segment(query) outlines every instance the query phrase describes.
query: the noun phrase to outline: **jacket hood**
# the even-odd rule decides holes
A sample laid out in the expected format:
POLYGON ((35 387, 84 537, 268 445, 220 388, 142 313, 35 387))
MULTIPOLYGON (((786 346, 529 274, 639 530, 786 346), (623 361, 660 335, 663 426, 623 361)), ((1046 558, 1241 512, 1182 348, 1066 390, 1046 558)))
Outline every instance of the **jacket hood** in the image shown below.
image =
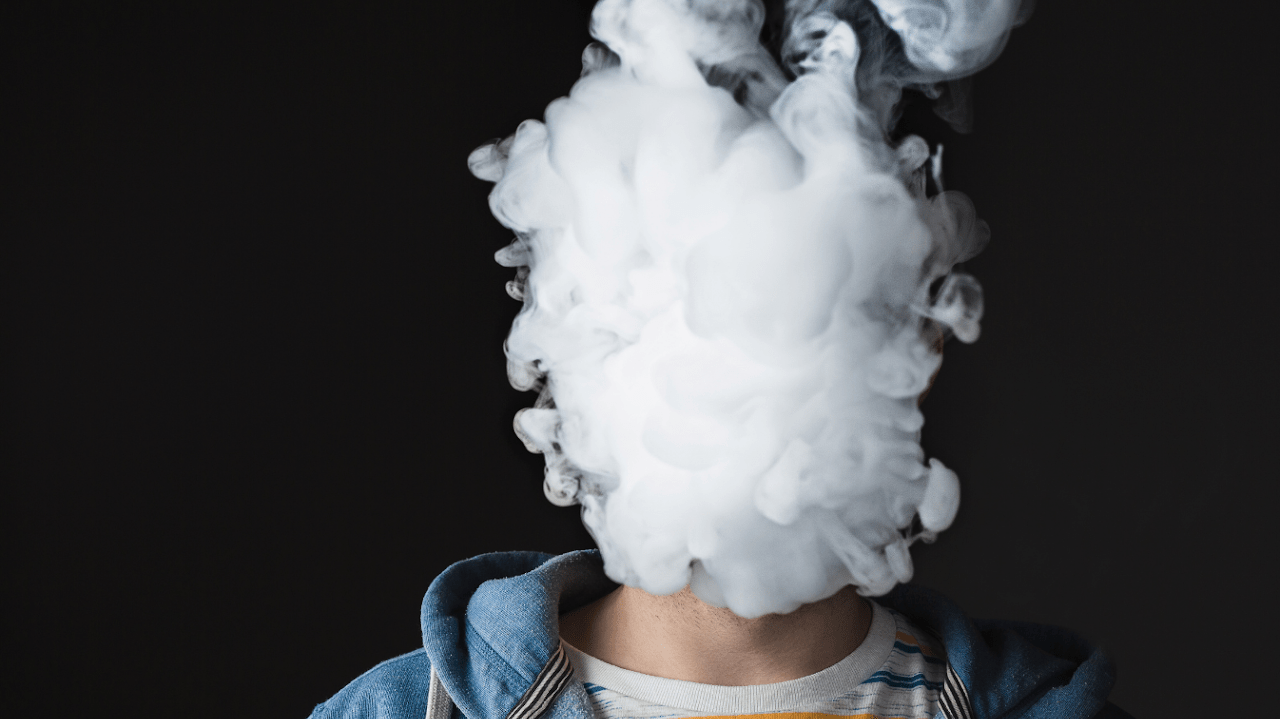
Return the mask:
POLYGON ((903 614, 916 625, 935 634, 943 643, 949 665, 960 677, 969 694, 975 717, 1017 717, 1021 719, 1056 719, 1070 717, 1092 717, 1102 711, 1115 680, 1114 665, 1107 653, 1073 632, 1059 627, 1019 622, 971 619, 956 605, 938 592, 907 583, 874 600, 903 614))
MULTIPOLYGON (((589 603, 618 587, 605 576, 598 551, 587 550, 558 556, 536 552, 508 552, 485 554, 453 564, 432 582, 423 600, 421 622, 426 653, 451 699, 467 717, 506 717, 559 649, 558 614, 589 603)), ((572 682, 552 706, 548 716, 592 718, 584 689, 572 682)))
MULTIPOLYGON (((600 552, 588 549, 557 556, 535 552, 510 552, 481 555, 452 565, 431 584, 424 599, 421 616, 425 653, 453 702, 469 717, 506 717, 559 653, 558 615, 596 600, 618 586, 604 575, 600 552)), ((948 662, 967 691, 973 718, 1061 719, 1093 716, 1103 709, 1114 680, 1113 665, 1104 652, 1068 630, 1029 623, 972 620, 941 594, 915 585, 901 585, 875 601, 906 616, 915 625, 936 635, 945 648, 948 662)), ((569 682, 545 716, 549 719, 593 719, 585 691, 578 682, 569 682)))

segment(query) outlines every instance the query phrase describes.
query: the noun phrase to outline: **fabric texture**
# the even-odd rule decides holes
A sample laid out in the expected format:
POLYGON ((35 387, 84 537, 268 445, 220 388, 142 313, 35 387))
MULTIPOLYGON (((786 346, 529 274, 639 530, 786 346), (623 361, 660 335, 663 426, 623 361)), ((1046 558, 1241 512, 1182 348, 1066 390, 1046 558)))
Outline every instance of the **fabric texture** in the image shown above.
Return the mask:
MULTIPOLYGON (((558 616, 597 599, 617 587, 604 574, 599 551, 585 550, 558 556, 533 552, 489 553, 453 564, 432 582, 422 603, 423 648, 383 663, 366 672, 312 711, 311 719, 425 719, 433 671, 452 704, 454 719, 506 719, 518 708, 525 719, 596 719, 588 689, 579 681, 564 681, 566 662, 558 632, 558 616), (541 714, 528 715, 531 705, 541 714)), ((1106 702, 1115 674, 1105 653, 1067 630, 1033 624, 972 620, 942 595, 914 585, 902 585, 874 602, 898 615, 946 657, 947 671, 960 684, 941 688, 941 701, 958 693, 967 695, 974 719, 1122 719, 1128 715, 1106 702)))

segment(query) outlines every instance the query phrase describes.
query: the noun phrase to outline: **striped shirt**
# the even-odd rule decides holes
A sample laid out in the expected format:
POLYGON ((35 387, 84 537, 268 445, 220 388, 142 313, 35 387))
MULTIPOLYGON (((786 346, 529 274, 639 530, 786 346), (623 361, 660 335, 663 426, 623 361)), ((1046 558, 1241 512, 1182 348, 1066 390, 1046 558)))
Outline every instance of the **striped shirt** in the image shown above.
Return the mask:
POLYGON ((941 647, 932 637, 912 625, 905 617, 872 601, 873 615, 867 636, 855 651, 833 666, 800 679, 764 685, 742 686, 718 686, 649 676, 617 667, 563 645, 577 680, 584 683, 597 719, 678 719, 688 717, 726 717, 774 719, 824 719, 831 716, 855 719, 933 719, 944 716, 941 701, 948 668, 941 647))

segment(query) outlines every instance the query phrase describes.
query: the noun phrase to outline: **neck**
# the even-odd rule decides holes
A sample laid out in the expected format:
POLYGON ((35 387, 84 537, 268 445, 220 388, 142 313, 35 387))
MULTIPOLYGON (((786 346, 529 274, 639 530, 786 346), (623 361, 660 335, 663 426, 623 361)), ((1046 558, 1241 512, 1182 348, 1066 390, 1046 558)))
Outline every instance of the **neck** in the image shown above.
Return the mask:
POLYGON ((635 588, 623 586, 599 600, 560 617, 560 636, 570 645, 591 656, 622 668, 652 676, 716 685, 739 686, 772 683, 800 678, 828 668, 852 653, 864 639, 870 626, 871 607, 849 586, 829 598, 806 605, 786 615, 773 614, 746 620, 727 610, 702 603, 688 588, 670 596, 654 596, 635 588))

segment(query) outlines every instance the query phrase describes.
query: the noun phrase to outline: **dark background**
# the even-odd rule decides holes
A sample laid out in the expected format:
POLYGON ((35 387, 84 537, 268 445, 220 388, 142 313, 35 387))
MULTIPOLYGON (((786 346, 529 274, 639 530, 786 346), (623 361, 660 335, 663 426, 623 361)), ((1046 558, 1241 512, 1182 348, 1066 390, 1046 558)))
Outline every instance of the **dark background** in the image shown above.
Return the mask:
MULTIPOLYGON (((487 212, 487 185, 466 172, 467 152, 541 112, 577 78, 590 2, 355 3, 8 2, 0 12, 4 56, 3 316, 3 715, 298 717, 378 661, 420 647, 418 604, 431 579, 455 559, 515 547, 558 552, 591 545, 574 512, 542 499, 540 457, 527 454, 509 429, 513 413, 533 400, 507 387, 501 344, 517 306, 501 289, 511 273, 491 260, 509 235, 487 212)), ((984 335, 974 346, 948 345, 946 366, 926 405, 926 448, 959 471, 966 494, 955 526, 917 554, 917 580, 948 593, 971 614, 1068 625, 1112 650, 1120 669, 1113 699, 1139 717, 1266 712, 1277 635, 1264 588, 1275 577, 1273 488, 1274 180, 1266 22, 1234 4, 1045 2, 975 83, 975 132, 957 136, 917 105, 905 124, 945 144, 947 185, 967 192, 994 230, 990 248, 968 266, 987 289, 984 335)))

